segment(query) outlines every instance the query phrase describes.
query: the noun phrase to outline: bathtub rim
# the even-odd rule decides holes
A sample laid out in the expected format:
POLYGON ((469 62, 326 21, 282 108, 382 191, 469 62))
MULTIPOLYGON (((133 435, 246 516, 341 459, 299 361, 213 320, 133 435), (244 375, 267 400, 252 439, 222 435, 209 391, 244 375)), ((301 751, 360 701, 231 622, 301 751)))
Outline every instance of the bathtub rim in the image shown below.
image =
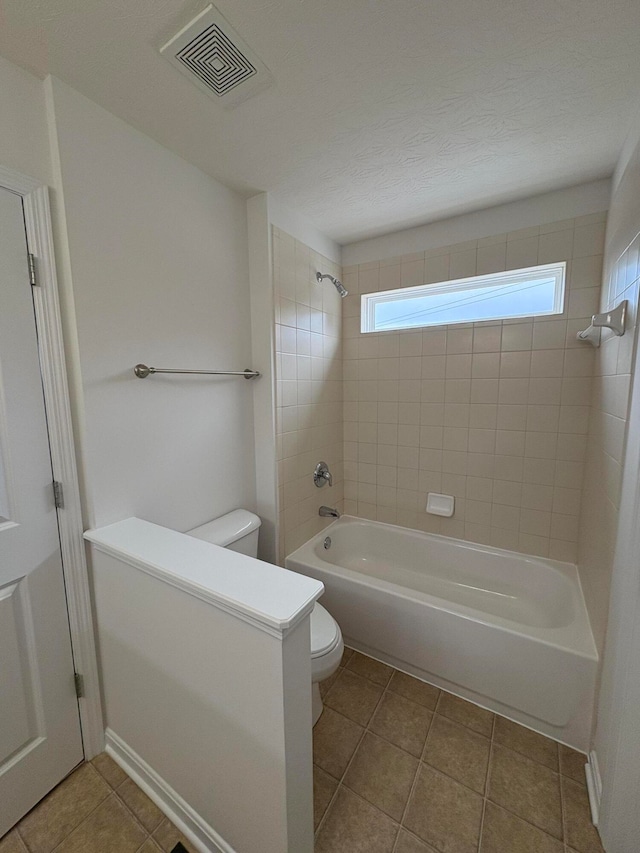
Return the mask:
POLYGON ((373 586, 406 600, 419 601, 438 610, 511 634, 524 635, 537 642, 599 663, 600 658, 595 643, 577 566, 573 563, 558 561, 540 556, 527 554, 401 526, 345 514, 317 533, 285 557, 285 568, 305 574, 305 566, 344 577, 361 586, 373 586), (571 583, 576 613, 573 622, 559 628, 535 628, 502 616, 498 616, 441 598, 435 595, 411 589, 395 582, 375 577, 320 559, 314 552, 313 547, 316 542, 321 543, 333 528, 354 524, 373 525, 395 531, 397 535, 413 535, 463 549, 468 552, 479 552, 514 557, 520 561, 541 563, 558 572, 571 583), (311 559, 311 565, 300 557, 311 559), (574 635, 573 644, 567 634, 574 635))

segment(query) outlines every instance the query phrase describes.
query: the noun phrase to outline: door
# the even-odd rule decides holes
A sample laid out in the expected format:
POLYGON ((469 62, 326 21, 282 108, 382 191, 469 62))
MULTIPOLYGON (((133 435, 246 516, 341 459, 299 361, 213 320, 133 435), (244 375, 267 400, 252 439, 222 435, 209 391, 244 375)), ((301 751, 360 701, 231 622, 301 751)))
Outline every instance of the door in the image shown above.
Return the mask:
POLYGON ((0 837, 83 759, 83 753, 55 506, 52 487, 52 475, 32 297, 28 271, 28 257, 21 197, 0 187, 0 837))

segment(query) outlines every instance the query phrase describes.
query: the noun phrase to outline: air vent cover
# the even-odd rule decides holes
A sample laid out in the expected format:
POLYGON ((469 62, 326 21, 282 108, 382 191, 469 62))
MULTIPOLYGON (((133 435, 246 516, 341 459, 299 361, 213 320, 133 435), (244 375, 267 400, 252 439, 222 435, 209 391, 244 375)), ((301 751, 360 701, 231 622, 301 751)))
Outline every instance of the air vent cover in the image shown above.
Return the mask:
POLYGON ((161 48, 161 52, 170 62, 208 94, 224 106, 234 106, 270 85, 273 81, 268 69, 248 47, 213 5, 209 6, 195 18, 161 48))

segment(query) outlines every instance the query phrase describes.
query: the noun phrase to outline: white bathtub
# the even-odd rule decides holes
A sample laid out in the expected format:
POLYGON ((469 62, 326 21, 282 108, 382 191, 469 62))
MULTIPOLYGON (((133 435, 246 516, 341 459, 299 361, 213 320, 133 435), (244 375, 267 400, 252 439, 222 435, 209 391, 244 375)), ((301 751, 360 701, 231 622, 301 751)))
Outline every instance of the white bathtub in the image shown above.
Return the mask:
POLYGON ((588 750, 598 659, 576 566, 375 522, 344 516, 287 557, 285 567, 323 581, 326 591, 321 601, 341 625, 346 644, 584 751, 588 750), (325 537, 330 537, 330 546, 325 548, 325 537))

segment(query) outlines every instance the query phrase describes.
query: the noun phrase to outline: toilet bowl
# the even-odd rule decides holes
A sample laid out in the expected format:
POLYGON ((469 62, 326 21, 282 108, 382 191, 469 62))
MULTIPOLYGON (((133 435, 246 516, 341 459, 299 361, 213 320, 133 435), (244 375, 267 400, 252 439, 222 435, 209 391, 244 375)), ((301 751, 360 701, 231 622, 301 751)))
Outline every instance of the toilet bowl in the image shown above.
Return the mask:
MULTIPOLYGON (((319 683, 330 677, 339 666, 344 649, 344 645, 340 627, 327 610, 316 602, 310 617, 310 631, 312 690, 312 708, 313 726, 318 721, 323 709, 319 683)), ((244 509, 238 509, 188 531, 187 535, 257 558, 258 534, 261 521, 258 516, 244 509)))

